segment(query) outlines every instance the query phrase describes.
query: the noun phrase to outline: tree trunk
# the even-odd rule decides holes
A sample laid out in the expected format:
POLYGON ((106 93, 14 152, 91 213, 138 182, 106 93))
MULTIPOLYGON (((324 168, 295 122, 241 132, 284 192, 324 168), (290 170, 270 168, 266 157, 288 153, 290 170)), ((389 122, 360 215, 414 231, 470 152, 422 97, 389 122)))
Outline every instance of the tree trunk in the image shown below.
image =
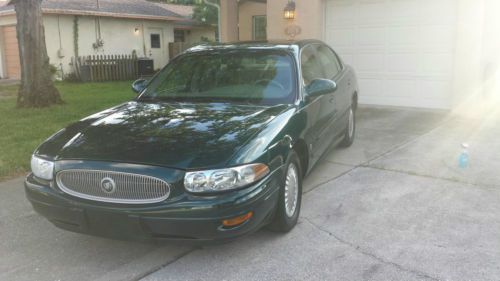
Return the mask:
POLYGON ((45 107, 54 104, 59 104, 63 103, 58 90, 54 86, 50 69, 49 58, 47 52, 42 15, 41 4, 42 0, 14 0, 10 2, 15 5, 17 21, 17 34, 21 66, 21 83, 18 95, 17 104, 18 107, 45 107))

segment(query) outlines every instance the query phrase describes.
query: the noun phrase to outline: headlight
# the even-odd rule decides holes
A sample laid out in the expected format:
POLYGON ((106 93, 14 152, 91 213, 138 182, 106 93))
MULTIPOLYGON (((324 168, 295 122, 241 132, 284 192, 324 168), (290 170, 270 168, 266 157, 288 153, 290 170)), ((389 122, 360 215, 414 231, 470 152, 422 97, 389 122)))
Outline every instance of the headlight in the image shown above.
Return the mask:
POLYGON ((269 172, 269 168, 263 164, 252 164, 231 168, 216 170, 211 170, 186 173, 184 181, 185 188, 189 191, 195 193, 217 192, 235 189, 249 185, 256 182, 266 176, 269 172))
POLYGON ((54 166, 54 162, 49 161, 39 158, 34 155, 33 155, 31 159, 31 169, 34 175, 39 178, 47 180, 52 180, 53 176, 54 166))

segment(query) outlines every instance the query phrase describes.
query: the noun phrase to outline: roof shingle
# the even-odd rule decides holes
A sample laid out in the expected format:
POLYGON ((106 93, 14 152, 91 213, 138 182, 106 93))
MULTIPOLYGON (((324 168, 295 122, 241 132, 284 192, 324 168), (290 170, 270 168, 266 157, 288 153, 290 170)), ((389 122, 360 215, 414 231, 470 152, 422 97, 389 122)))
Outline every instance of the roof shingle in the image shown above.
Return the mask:
MULTIPOLYGON (((183 20, 188 20, 185 15, 178 14, 167 8, 167 6, 159 5, 156 3, 143 0, 43 0, 42 5, 43 12, 57 13, 59 12, 64 13, 88 15, 117 16, 126 17, 141 17, 145 18, 149 17, 158 19, 183 20)), ((12 12, 14 9, 13 5, 7 5, 0 8, 0 12, 12 12)))

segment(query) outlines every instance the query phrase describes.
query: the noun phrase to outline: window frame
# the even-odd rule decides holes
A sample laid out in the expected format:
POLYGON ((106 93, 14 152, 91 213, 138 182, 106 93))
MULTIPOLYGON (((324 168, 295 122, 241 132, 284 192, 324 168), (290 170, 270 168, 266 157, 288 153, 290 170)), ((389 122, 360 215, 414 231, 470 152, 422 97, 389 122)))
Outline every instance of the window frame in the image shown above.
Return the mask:
MULTIPOLYGON (((317 49, 313 46, 316 44, 308 44, 304 46, 301 49, 299 56, 300 73, 301 83, 303 87, 307 86, 308 84, 305 83, 304 75, 303 60, 304 50, 305 52, 308 48, 312 48, 313 53, 316 54, 317 54, 317 49)), ((325 76, 325 74, 323 69, 321 65, 319 63, 319 67, 321 67, 321 75, 324 76, 325 76)))
POLYGON ((252 39, 255 40, 267 40, 267 16, 265 15, 255 15, 253 16, 252 17, 252 39), (264 28, 265 34, 265 36, 266 37, 257 39, 256 32, 257 19, 265 19, 265 30, 264 28))
MULTIPOLYGON (((153 49, 160 49, 162 48, 161 35, 160 33, 150 33, 150 48, 153 49), (157 48, 155 43, 154 47, 153 45, 153 36, 157 36, 158 38, 158 42, 157 40, 158 46, 157 48)), ((156 41, 155 42, 156 44, 156 41)))
MULTIPOLYGON (((319 55, 320 51, 320 48, 324 48, 328 51, 330 51, 331 55, 333 55, 334 64, 335 64, 337 69, 337 73, 332 77, 330 78, 326 77, 326 73, 324 73, 324 78, 326 79, 333 80, 334 78, 339 76, 339 75, 343 70, 343 66, 339 59, 338 55, 327 45, 325 44, 316 43, 316 51, 319 55)), ((326 69, 324 66, 323 68, 324 72, 326 69)))
POLYGON ((174 29, 174 42, 185 43, 186 41, 186 31, 182 29, 174 29), (178 41, 178 39, 183 39, 180 41, 178 41))

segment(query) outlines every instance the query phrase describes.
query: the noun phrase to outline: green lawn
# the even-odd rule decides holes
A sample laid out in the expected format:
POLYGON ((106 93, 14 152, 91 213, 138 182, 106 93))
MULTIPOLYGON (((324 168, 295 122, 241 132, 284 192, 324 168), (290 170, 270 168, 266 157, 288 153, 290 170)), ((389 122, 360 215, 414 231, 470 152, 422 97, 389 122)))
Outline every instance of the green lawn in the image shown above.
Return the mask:
POLYGON ((17 86, 0 86, 0 180, 24 174, 29 170, 30 157, 35 148, 48 137, 67 125, 89 115, 131 99, 135 96, 130 87, 131 82, 87 83, 86 84, 61 82, 56 84, 66 104, 42 109, 16 109, 15 106, 17 90, 17 86))

